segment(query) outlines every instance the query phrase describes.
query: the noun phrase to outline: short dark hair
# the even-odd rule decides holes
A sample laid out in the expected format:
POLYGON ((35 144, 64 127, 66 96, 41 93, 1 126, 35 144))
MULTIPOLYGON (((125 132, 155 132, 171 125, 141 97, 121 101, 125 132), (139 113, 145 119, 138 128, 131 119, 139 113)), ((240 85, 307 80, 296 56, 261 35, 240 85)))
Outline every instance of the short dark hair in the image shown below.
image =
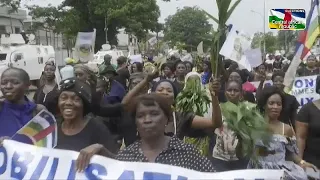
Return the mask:
POLYGON ((180 63, 181 64, 185 66, 186 67, 185 63, 182 61, 180 60, 176 62, 175 65, 175 71, 180 63))
POLYGON ((175 67, 173 62, 166 62, 168 63, 164 63, 161 67, 161 70, 164 70, 166 66, 167 67, 173 72, 175 71, 175 67))
POLYGON ((127 58, 125 56, 121 56, 117 59, 117 63, 120 65, 121 65, 127 62, 127 58))
POLYGON ((227 88, 229 84, 233 82, 237 83, 241 92, 243 91, 242 86, 242 82, 241 82, 234 80, 229 80, 231 81, 227 81, 226 84, 225 88, 227 88))
POLYGON ((278 76, 285 78, 283 77, 285 77, 285 73, 281 71, 275 71, 277 72, 273 72, 273 74, 271 78, 272 81, 274 81, 274 78, 278 76))
POLYGON ((282 90, 275 86, 267 86, 263 88, 261 92, 257 98, 257 106, 261 113, 264 113, 265 111, 265 109, 264 108, 267 103, 268 99, 273 95, 275 94, 279 94, 282 100, 282 106, 286 105, 285 104, 285 96, 282 90))
POLYGON ((155 93, 151 93, 149 94, 144 94, 134 98, 133 102, 131 103, 129 107, 129 111, 132 117, 135 118, 138 105, 141 104, 147 106, 155 106, 157 103, 160 107, 169 121, 171 119, 172 113, 171 105, 168 102, 166 98, 162 96, 155 93))
POLYGON ((189 61, 184 61, 185 66, 186 65, 189 64, 192 70, 193 66, 194 67, 193 63, 192 63, 189 61))
MULTIPOLYGON (((132 63, 136 65, 138 73, 139 72, 143 72, 143 64, 139 62, 134 62, 136 63, 132 63)), ((131 65, 131 72, 133 72, 133 68, 131 65)))
POLYGON ((30 77, 28 73, 23 69, 14 67, 11 67, 9 68, 5 70, 4 70, 2 74, 3 74, 9 71, 15 71, 19 73, 19 77, 23 82, 27 84, 30 83, 30 77))

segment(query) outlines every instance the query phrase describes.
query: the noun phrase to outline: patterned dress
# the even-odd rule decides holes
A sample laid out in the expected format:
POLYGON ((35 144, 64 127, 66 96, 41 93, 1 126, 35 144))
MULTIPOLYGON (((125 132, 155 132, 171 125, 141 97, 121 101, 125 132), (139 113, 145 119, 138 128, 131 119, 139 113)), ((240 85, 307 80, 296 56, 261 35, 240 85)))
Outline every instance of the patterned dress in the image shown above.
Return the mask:
POLYGON ((291 161, 286 161, 286 153, 287 151, 298 154, 298 151, 295 138, 289 138, 279 134, 275 134, 271 136, 271 140, 269 146, 270 147, 266 147, 262 142, 260 142, 256 145, 258 146, 267 148, 267 150, 271 152, 271 151, 276 152, 265 156, 259 156, 257 160, 258 161, 252 160, 250 160, 248 167, 248 168, 253 169, 279 169, 284 170, 287 177, 284 179, 297 180, 306 180, 308 179, 306 174, 302 168, 293 162, 291 161))

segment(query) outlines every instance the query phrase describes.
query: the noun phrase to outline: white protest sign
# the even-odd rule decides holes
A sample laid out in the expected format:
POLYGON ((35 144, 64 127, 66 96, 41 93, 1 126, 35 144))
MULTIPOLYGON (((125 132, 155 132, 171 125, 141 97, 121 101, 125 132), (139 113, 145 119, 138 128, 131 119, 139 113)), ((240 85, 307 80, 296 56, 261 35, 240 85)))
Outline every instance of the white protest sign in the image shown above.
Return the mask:
MULTIPOLYGON (((290 94, 291 94, 296 97, 297 101, 299 102, 300 106, 302 106, 306 104, 315 100, 320 99, 320 95, 316 93, 316 80, 317 76, 306 76, 302 77, 296 77, 294 81, 292 89, 290 94)), ((259 85, 259 82, 251 82, 257 89, 259 85)), ((272 85, 272 81, 268 80, 270 81, 265 81, 265 85, 272 85)))
POLYGON ((152 163, 130 162, 122 162, 99 156, 94 156, 91 161, 88 167, 82 174, 75 171, 75 161, 79 153, 71 151, 53 149, 41 148, 8 140, 5 140, 1 149, 0 147, 0 179, 66 179, 70 180, 81 179, 83 180, 88 179, 121 180, 181 180, 210 179, 230 180, 235 179, 240 180, 244 180, 248 179, 253 180, 263 180, 265 179, 280 180, 284 173, 282 170, 247 170, 233 171, 218 173, 204 173, 173 166, 152 163))
POLYGON ((250 49, 250 47, 252 40, 252 36, 249 35, 243 32, 236 31, 233 27, 232 29, 229 33, 227 38, 222 47, 219 53, 220 54, 234 61, 239 62, 246 51, 250 49))
POLYGON ((75 46, 74 57, 76 59, 81 61, 79 62, 87 62, 94 59, 94 51, 96 36, 96 31, 95 28, 93 32, 78 32, 78 33, 75 46))

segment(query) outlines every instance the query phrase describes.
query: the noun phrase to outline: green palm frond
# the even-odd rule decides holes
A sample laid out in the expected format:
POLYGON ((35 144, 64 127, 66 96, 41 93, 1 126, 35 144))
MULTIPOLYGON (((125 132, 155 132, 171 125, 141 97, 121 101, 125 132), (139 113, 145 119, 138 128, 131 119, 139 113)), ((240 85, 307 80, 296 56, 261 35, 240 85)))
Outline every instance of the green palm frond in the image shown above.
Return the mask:
POLYGON ((242 0, 238 0, 231 6, 232 7, 228 10, 226 19, 229 19, 231 15, 235 9, 239 4, 241 1, 242 0))

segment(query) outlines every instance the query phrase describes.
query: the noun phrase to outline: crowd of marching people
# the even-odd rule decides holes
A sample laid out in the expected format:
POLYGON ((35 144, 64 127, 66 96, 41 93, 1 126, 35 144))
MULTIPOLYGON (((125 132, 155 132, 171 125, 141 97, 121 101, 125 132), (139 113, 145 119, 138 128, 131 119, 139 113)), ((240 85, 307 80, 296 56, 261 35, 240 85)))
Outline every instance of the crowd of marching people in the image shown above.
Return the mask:
MULTIPOLYGON (((163 65, 154 64, 153 70, 147 71, 143 62, 138 62, 128 65, 126 56, 118 58, 116 69, 110 62, 112 57, 106 54, 104 63, 99 66, 98 72, 93 72, 87 65, 70 62, 60 70, 62 80, 58 85, 56 81, 56 67, 54 62, 46 62, 40 86, 32 99, 28 99, 25 94, 30 86, 30 77, 24 70, 16 68, 6 69, 1 76, 1 90, 4 98, 0 101, 0 140, 9 139, 41 110, 46 109, 55 116, 58 124, 58 140, 55 148, 80 152, 77 162, 77 171, 84 171, 93 155, 100 155, 122 161, 159 163, 177 166, 203 172, 216 172, 246 169, 284 169, 289 179, 308 179, 309 171, 319 172, 320 164, 320 123, 317 119, 320 115, 320 100, 305 104, 298 112, 299 104, 295 97, 285 92, 283 82, 285 73, 291 61, 278 56, 269 55, 264 63, 251 72, 239 68, 237 63, 225 60, 219 77, 213 76, 210 60, 204 59, 200 69, 190 62, 184 62, 176 58, 169 58, 163 65), (177 105, 182 102, 186 104, 196 96, 185 96, 188 100, 181 100, 189 79, 199 82, 198 86, 210 101, 208 108, 204 113, 198 113, 201 105, 192 110, 177 105), (271 80, 274 85, 264 87, 265 80, 271 80), (261 82, 257 88, 251 83, 253 80, 261 82), (257 127, 260 132, 254 131, 257 127)), ((299 69, 296 75, 301 76, 319 75, 318 61, 312 54, 299 69)), ((320 81, 315 91, 320 94, 320 81)), ((148 63, 154 63, 149 58, 148 63)))

